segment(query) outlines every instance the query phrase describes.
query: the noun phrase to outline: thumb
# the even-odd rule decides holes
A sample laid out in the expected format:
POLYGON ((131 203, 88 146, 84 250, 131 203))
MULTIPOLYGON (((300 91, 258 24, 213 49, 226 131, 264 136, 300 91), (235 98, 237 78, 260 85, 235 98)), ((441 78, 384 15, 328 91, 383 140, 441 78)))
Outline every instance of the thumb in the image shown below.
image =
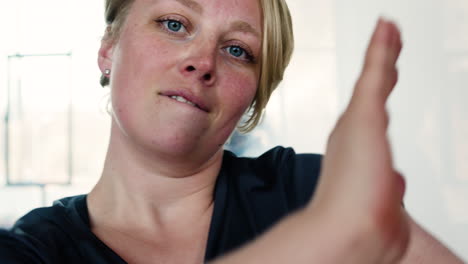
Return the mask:
POLYGON ((369 102, 376 102, 380 104, 384 104, 397 82, 398 76, 396 64, 402 48, 402 44, 399 30, 395 24, 381 18, 378 22, 369 44, 366 54, 363 70, 355 88, 352 101, 359 101, 358 105, 368 105, 369 102))

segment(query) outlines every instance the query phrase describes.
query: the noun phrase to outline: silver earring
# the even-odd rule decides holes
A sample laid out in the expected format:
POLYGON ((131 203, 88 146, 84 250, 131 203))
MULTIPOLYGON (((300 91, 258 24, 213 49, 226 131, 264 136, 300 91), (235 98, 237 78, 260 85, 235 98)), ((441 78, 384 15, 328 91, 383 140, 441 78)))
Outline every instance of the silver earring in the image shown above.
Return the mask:
POLYGON ((106 74, 104 75, 109 75, 111 71, 109 70, 111 69, 105 69, 104 73, 106 74))

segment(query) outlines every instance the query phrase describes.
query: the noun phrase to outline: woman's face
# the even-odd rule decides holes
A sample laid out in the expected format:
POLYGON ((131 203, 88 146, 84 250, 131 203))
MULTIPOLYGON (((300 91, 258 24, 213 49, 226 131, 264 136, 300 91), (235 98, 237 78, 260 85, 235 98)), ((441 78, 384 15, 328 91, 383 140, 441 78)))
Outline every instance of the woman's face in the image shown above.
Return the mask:
POLYGON ((214 154, 226 140, 253 99, 257 88, 259 78, 262 30, 261 8, 257 0, 135 0, 130 10, 118 40, 110 44, 105 42, 101 48, 99 62, 101 69, 111 69, 111 96, 115 123, 123 135, 141 147, 167 155, 201 155, 206 158, 214 154))

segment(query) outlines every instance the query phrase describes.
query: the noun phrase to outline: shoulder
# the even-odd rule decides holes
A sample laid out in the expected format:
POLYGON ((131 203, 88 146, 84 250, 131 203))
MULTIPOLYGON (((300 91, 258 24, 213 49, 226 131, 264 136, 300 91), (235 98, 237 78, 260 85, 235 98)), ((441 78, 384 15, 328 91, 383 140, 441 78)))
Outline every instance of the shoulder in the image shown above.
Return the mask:
POLYGON ((210 247, 208 256, 213 257, 237 247, 255 238, 288 214, 306 205, 313 195, 320 173, 321 155, 311 154, 296 154, 292 148, 276 147, 257 157, 253 158, 239 157, 227 150, 224 154, 222 167, 215 189, 215 209, 213 219, 213 226, 216 231, 211 234, 209 245, 217 245, 210 247))
POLYGON ((53 236, 62 232, 66 233, 70 232, 72 227, 75 228, 86 224, 81 214, 81 210, 86 208, 85 202, 86 196, 84 195, 80 195, 78 196, 68 197, 55 201, 53 205, 49 207, 38 208, 31 211, 17 221, 11 229, 14 234, 27 236, 32 234, 35 238, 39 238, 43 241, 49 239, 53 236))
POLYGON ((289 176, 293 173, 296 174, 300 174, 304 173, 310 176, 313 172, 318 173, 320 172, 321 161, 323 156, 319 154, 297 154, 293 148, 286 148, 279 146, 266 152, 257 158, 254 159, 253 162, 257 168, 264 169, 266 168, 274 170, 281 170, 284 174, 289 176))
POLYGON ((261 155, 257 157, 253 158, 249 157, 238 157, 233 153, 229 151, 225 151, 225 158, 228 162, 243 163, 247 165, 255 167, 259 167, 271 169, 277 169, 283 167, 290 167, 288 168, 299 167, 296 169, 309 169, 313 167, 315 169, 320 169, 322 155, 318 154, 306 153, 297 154, 293 148, 287 147, 277 146, 267 151, 261 155))
POLYGON ((6 257, 10 261, 21 259, 27 262, 23 263, 50 263, 51 260, 60 259, 59 255, 66 251, 66 245, 71 243, 71 233, 81 233, 76 230, 80 225, 76 223, 82 220, 77 213, 77 204, 85 199, 84 195, 61 199, 55 202, 53 206, 34 209, 18 220, 10 230, 0 230, 0 260, 4 261, 6 257))
POLYGON ((254 158, 250 158, 238 157, 230 152, 226 153, 226 169, 230 172, 237 175, 236 182, 240 185, 251 190, 259 191, 263 190, 262 195, 268 193, 268 196, 275 196, 286 200, 290 210, 294 210, 308 202, 312 196, 319 178, 322 158, 322 155, 316 154, 297 154, 293 149, 279 146, 269 150, 258 157, 254 158))

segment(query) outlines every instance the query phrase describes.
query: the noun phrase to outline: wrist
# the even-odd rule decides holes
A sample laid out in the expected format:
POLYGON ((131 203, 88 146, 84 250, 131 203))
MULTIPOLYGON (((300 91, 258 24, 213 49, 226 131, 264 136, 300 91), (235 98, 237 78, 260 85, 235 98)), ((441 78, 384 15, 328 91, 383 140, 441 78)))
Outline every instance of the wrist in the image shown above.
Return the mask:
MULTIPOLYGON (((398 224, 383 221, 369 213, 364 212, 360 214, 350 209, 343 208, 337 209, 331 205, 323 206, 323 203, 311 203, 303 210, 306 218, 314 219, 314 223, 319 230, 315 230, 317 236, 323 238, 320 250, 326 258, 325 263, 394 263, 403 257, 407 243, 404 233, 408 230, 391 229, 391 227, 406 226, 398 224), (389 230, 393 230, 393 235, 389 236, 389 230)), ((400 221, 405 221, 405 219, 400 219, 400 221)))

